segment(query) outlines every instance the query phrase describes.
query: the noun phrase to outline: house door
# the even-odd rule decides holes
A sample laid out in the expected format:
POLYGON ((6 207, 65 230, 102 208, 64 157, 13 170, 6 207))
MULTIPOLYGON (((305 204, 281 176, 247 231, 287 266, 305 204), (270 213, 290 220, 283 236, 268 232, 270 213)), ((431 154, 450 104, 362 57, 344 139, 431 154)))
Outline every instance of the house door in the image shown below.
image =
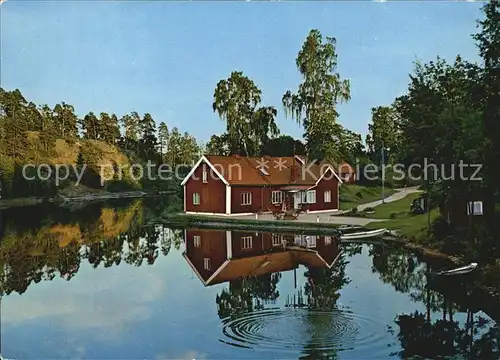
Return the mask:
POLYGON ((293 193, 294 199, 294 209, 299 209, 300 207, 301 196, 299 191, 293 193))

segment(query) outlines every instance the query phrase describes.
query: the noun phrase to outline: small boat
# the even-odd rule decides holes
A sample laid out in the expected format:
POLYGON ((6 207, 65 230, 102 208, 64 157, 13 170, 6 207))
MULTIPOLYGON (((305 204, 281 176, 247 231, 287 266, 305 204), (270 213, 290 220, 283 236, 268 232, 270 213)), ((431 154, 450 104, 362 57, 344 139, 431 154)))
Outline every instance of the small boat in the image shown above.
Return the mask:
POLYGON ((471 273, 475 270, 477 269, 478 265, 477 263, 469 263, 471 264, 465 266, 449 270, 447 270, 436 272, 428 272, 426 275, 429 277, 434 278, 444 276, 442 277, 455 276, 460 276, 465 275, 471 273))
POLYGON ((340 237, 341 240, 351 240, 369 238, 375 237, 379 237, 386 233, 387 229, 377 229, 379 230, 374 230, 361 232, 346 234, 342 234, 340 237))

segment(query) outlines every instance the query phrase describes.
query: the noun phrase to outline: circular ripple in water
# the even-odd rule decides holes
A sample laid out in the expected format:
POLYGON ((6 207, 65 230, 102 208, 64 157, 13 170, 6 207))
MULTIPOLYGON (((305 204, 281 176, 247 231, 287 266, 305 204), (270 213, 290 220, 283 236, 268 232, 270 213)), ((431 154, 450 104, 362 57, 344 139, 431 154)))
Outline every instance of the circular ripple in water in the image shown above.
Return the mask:
POLYGON ((314 311, 303 309, 273 309, 244 314, 236 319, 224 319, 222 332, 225 338, 220 341, 230 345, 255 349, 301 351, 307 348, 322 351, 357 349, 377 347, 382 341, 383 335, 380 331, 381 326, 374 323, 369 317, 356 316, 352 313, 344 310, 322 311, 314 311))

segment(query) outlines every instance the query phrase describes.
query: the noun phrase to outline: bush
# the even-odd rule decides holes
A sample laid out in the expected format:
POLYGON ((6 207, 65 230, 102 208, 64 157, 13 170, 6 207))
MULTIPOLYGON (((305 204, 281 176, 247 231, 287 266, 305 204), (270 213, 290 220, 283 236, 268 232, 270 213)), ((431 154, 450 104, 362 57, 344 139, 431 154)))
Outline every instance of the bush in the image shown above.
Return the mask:
POLYGON ((363 195, 361 191, 359 191, 356 193, 356 197, 361 198, 359 199, 363 199, 363 195))
POLYGON ((439 241, 443 241, 444 239, 450 235, 452 235, 452 230, 449 225, 445 218, 446 217, 440 216, 439 217, 435 219, 431 225, 431 232, 434 237, 439 241))
POLYGON ((374 212, 375 211, 373 207, 367 207, 365 210, 365 212, 374 212))
POLYGON ((357 214, 358 210, 357 207, 355 207, 351 209, 351 213, 353 214, 357 214))
POLYGON ((389 218, 392 219, 396 219, 397 216, 396 213, 392 212, 394 213, 391 213, 389 218))

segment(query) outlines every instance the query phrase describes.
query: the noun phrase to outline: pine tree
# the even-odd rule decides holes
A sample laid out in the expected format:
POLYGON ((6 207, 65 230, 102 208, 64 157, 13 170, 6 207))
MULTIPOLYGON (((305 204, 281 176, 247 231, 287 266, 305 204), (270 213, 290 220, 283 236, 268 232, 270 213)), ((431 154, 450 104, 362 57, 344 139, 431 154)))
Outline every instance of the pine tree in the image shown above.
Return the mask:
POLYGON ((96 140, 98 139, 98 135, 99 121, 95 114, 93 112, 89 112, 84 118, 81 122, 81 128, 83 133, 83 137, 86 139, 91 139, 96 140))
POLYGON ((156 126, 154 121, 150 114, 146 113, 142 119, 139 125, 140 125, 141 138, 140 143, 140 155, 143 159, 148 160, 153 160, 156 156, 157 139, 155 135, 156 131, 156 126))
POLYGON ((133 112, 124 116, 120 120, 120 121, 124 129, 124 137, 122 147, 127 150, 137 151, 139 128, 139 124, 141 119, 137 112, 133 112))
POLYGON ((56 124, 57 133, 58 137, 65 139, 74 139, 77 134, 77 117, 74 111, 74 107, 64 102, 60 103, 62 104, 57 104, 54 108, 54 120, 56 124))
POLYGON ((168 151, 169 133, 168 126, 163 122, 161 122, 158 129, 158 138, 160 150, 160 154, 163 160, 164 154, 168 151))
POLYGON ((103 130, 102 133, 102 140, 110 144, 115 144, 120 137, 120 133, 119 129, 118 120, 115 114, 112 114, 111 117, 106 114, 102 113, 100 122, 103 130))
POLYGON ((3 130, 4 134, 6 134, 4 140, 4 151, 6 155, 12 157, 15 163, 21 161, 28 147, 28 142, 26 134, 29 127, 29 122, 27 116, 27 102, 18 89, 8 92, 1 89, 0 96, 0 106, 3 117, 4 115, 3 130))
POLYGON ((98 140, 103 140, 101 141, 109 142, 113 137, 113 133, 112 126, 110 126, 111 121, 111 117, 106 113, 101 111, 98 123, 98 140))

